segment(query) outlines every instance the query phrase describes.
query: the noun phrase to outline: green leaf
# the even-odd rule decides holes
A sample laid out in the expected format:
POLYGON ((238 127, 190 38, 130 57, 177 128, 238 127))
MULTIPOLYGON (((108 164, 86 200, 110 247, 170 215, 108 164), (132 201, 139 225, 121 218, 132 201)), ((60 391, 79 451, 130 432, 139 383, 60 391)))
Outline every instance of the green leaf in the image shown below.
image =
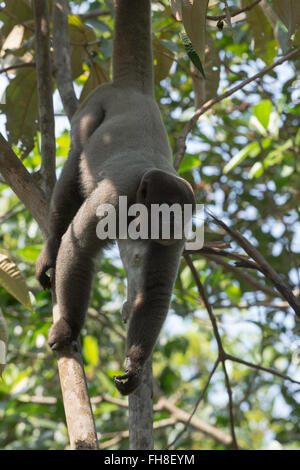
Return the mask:
POLYGON ((87 362, 93 366, 97 366, 97 365, 99 361, 99 357, 98 344, 95 338, 91 336, 85 336, 83 342, 83 351, 84 357, 87 362))
POLYGON ((184 0, 182 3, 182 19, 185 31, 190 40, 194 50, 195 50, 201 61, 204 61, 204 57, 206 41, 206 16, 208 4, 208 0, 184 0))
POLYGON ((185 155, 184 159, 183 159, 178 171, 180 173, 182 173, 193 169, 194 168, 199 167, 201 164, 200 158, 194 155, 185 155))
POLYGON ((8 292, 14 297, 23 305, 27 308, 32 311, 31 300, 30 302, 29 291, 25 281, 21 273, 15 264, 5 255, 0 253, 0 285, 5 288, 7 292, 8 292))
POLYGON ((9 136, 9 144, 17 145, 20 140, 21 142, 21 151, 28 152, 34 147, 34 139, 38 126, 37 120, 38 116, 38 107, 37 84, 35 68, 28 67, 23 69, 18 70, 16 76, 10 83, 6 90, 6 105, 4 106, 7 118, 6 128, 9 136))
POLYGON ((28 245, 22 249, 20 249, 18 250, 18 254, 24 258, 26 260, 30 262, 35 263, 38 256, 42 248, 42 245, 28 245))
POLYGON ((181 38, 186 51, 189 57, 194 65, 201 73, 205 79, 205 75, 201 61, 198 55, 188 37, 185 33, 181 33, 181 38))
POLYGON ((267 129, 269 124, 270 116, 272 108, 272 103, 268 100, 262 100, 261 102, 253 107, 254 115, 262 125, 265 129, 267 129))
POLYGON ((226 288, 226 293, 230 301, 234 303, 239 303, 241 298, 241 291, 239 287, 235 285, 232 284, 226 288))
POLYGON ((214 44, 213 38, 209 35, 207 35, 206 40, 205 54, 204 69, 206 79, 204 80, 199 71, 194 67, 193 62, 191 65, 193 88, 195 96, 195 107, 198 108, 206 101, 216 96, 219 84, 220 76, 220 60, 218 52, 214 44))
POLYGON ((257 151, 257 148, 259 148, 259 144, 257 142, 253 142, 253 143, 248 144, 235 155, 225 166, 223 170, 224 174, 226 174, 238 165, 253 151, 253 152, 257 151))
POLYGON ((285 144, 279 146, 274 150, 268 153, 264 160, 264 167, 269 167, 275 165, 275 164, 280 162, 284 157, 284 153, 293 146, 293 142, 292 139, 288 139, 288 141, 284 143, 285 144))
POLYGON ((263 172, 263 168, 264 170, 263 164, 260 162, 256 162, 252 167, 249 172, 248 175, 250 179, 260 177, 263 172))

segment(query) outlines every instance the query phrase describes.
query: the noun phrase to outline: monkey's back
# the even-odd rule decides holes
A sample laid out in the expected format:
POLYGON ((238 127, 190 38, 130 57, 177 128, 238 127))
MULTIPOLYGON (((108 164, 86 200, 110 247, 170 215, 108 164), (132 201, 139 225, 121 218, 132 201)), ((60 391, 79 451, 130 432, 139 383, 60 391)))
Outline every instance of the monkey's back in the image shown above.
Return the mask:
POLYGON ((173 172, 172 163, 172 157, 167 134, 161 118, 159 109, 152 95, 144 94, 131 88, 127 89, 117 87, 113 85, 106 85, 96 89, 90 102, 85 102, 76 120, 75 124, 82 134, 86 123, 95 122, 96 124, 90 136, 83 142, 80 163, 81 174, 84 175, 84 191, 88 194, 95 188, 98 182, 105 178, 109 178, 125 194, 135 186, 134 181, 138 184, 141 176, 145 171, 145 167, 152 168, 157 168, 173 172), (103 118, 97 126, 97 117, 102 114, 103 118))

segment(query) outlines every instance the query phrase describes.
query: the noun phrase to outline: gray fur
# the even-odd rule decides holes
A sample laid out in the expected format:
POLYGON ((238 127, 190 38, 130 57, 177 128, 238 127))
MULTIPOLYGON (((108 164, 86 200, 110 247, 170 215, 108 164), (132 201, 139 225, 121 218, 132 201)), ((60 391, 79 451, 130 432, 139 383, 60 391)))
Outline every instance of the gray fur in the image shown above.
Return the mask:
MULTIPOLYGON (((73 117, 71 125, 71 145, 68 158, 53 193, 49 218, 49 236, 37 261, 37 276, 44 288, 50 288, 50 280, 46 274, 47 269, 55 267, 55 289, 61 318, 50 328, 49 343, 53 349, 59 349, 77 339, 83 325, 88 304, 94 267, 94 259, 107 244, 96 237, 96 226, 99 220, 96 214, 97 207, 104 203, 113 204, 118 211, 118 196, 127 195, 129 204, 139 201, 149 206, 153 203, 166 203, 194 204, 194 197, 190 186, 176 174, 172 164, 172 156, 166 131, 157 105, 154 99, 150 26, 150 0, 115 0, 116 14, 116 32, 114 48, 114 79, 112 83, 101 86, 92 92, 73 117)), ((116 385, 122 394, 131 393, 139 384, 140 371, 153 348, 168 310, 184 241, 180 240, 166 246, 157 241, 128 241, 120 241, 121 255, 132 287, 132 257, 130 253, 132 246, 144 259, 139 265, 140 275, 139 281, 130 290, 126 313, 130 317, 127 344, 126 374, 115 378, 116 385)))

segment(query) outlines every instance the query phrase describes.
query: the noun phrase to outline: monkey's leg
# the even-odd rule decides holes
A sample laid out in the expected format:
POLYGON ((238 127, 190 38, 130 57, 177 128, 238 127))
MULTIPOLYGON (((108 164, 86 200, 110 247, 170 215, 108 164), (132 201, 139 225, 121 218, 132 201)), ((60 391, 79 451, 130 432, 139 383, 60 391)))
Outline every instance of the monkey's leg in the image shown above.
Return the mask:
POLYGON ((109 240, 102 240, 97 237, 96 230, 99 218, 96 214, 97 208, 102 204, 112 204, 115 208, 117 199, 114 187, 103 180, 82 205, 62 238, 57 257, 56 265, 55 288, 60 315, 60 319, 51 327, 49 334, 49 344, 52 349, 59 349, 77 339, 84 322, 89 299, 94 268, 94 259, 98 253, 102 250, 109 240))
POLYGON ((133 304, 133 310, 130 315, 129 327, 127 338, 127 348, 125 369, 126 373, 121 376, 115 377, 115 383, 119 391, 124 395, 131 393, 139 384, 142 367, 152 351, 167 314, 180 260, 184 245, 182 241, 177 242, 170 246, 163 246, 149 240, 149 246, 147 250, 143 266, 142 281, 141 287, 133 304))

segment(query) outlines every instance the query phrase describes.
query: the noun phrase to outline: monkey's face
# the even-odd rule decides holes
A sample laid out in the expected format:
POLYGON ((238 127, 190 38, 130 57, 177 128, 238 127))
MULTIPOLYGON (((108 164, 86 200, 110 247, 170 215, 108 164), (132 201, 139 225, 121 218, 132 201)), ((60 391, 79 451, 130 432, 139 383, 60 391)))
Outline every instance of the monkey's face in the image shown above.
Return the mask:
POLYGON ((187 233, 187 228, 191 220, 195 207, 195 200, 193 191, 190 185, 186 181, 179 177, 160 170, 150 170, 144 174, 137 192, 137 202, 144 205, 147 209, 147 221, 149 238, 163 245, 169 245, 174 243, 179 240, 185 240, 187 233))

